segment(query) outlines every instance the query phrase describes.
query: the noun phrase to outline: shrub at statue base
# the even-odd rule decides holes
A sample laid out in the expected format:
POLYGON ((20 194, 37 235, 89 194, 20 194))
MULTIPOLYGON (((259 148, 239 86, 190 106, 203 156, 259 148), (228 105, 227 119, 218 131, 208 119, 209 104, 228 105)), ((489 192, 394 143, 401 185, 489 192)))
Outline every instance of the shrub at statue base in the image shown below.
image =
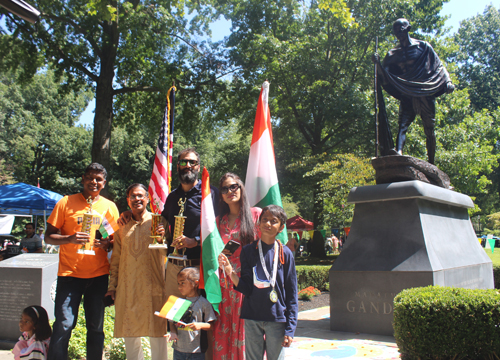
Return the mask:
POLYGON ((394 335, 403 359, 498 359, 500 355, 500 292, 496 290, 477 290, 435 286, 421 287, 404 290, 394 298, 394 335))
POLYGON ((296 267, 297 276, 298 282, 298 290, 301 290, 309 286, 316 288, 322 291, 329 290, 329 274, 330 266, 316 265, 301 265, 296 267))

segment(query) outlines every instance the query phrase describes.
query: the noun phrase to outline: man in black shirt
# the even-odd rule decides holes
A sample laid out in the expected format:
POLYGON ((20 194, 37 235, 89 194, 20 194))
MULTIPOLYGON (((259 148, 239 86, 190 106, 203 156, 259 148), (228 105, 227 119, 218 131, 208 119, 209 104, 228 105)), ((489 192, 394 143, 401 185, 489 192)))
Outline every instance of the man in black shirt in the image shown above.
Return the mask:
MULTIPOLYGON (((170 233, 173 234, 175 223, 175 216, 179 215, 180 209, 179 200, 184 201, 184 214, 187 218, 185 222, 183 235, 173 240, 172 245, 176 247, 181 253, 184 248, 188 261, 184 266, 198 266, 200 257, 200 218, 202 194, 201 193, 201 182, 198 178, 200 167, 200 160, 199 155, 192 147, 181 151, 178 155, 177 169, 180 185, 169 194, 166 201, 162 215, 167 220, 170 225, 170 233)), ((218 201, 218 189, 211 187, 215 213, 217 214, 217 210, 216 201, 218 201)), ((169 253, 173 251, 173 248, 169 248, 169 253)))
MULTIPOLYGON (((199 155, 194 148, 188 148, 178 152, 177 171, 180 182, 180 185, 169 194, 165 203, 162 216, 170 225, 170 233, 167 239, 167 243, 171 244, 186 256, 187 260, 182 260, 170 258, 168 260, 166 274, 166 286, 167 298, 171 295, 181 297, 177 287, 177 275, 180 270, 185 267, 200 265, 200 221, 202 194, 201 189, 201 182, 198 178, 200 167, 200 159, 199 155), (175 216, 179 215, 180 209, 179 200, 185 201, 183 214, 186 218, 184 228, 183 235, 175 239, 171 238, 175 225, 175 216)), ((211 186, 212 197, 214 204, 215 215, 218 213, 216 204, 219 198, 219 194, 216 188, 211 186)), ((172 246, 168 250, 170 254, 173 250, 172 246)))

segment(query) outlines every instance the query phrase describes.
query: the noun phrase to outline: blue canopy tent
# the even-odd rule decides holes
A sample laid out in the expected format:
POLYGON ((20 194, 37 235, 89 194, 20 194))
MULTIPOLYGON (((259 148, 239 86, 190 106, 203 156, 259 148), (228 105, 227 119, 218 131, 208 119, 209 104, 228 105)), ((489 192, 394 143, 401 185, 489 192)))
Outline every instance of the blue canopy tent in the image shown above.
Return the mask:
POLYGON ((23 183, 16 183, 16 184, 0 186, 0 214, 21 215, 27 215, 44 216, 44 222, 46 225, 46 215, 51 213, 55 205, 62 197, 60 194, 23 183))

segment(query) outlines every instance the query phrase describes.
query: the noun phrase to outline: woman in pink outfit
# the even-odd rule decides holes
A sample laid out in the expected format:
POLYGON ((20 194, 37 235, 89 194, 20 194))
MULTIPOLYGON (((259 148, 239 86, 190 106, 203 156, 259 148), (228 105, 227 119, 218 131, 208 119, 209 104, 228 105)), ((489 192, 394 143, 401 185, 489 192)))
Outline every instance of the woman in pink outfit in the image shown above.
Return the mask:
MULTIPOLYGON (((244 186, 241 180, 236 174, 227 173, 220 178, 219 187, 220 191, 219 214, 217 225, 222 239, 226 245, 232 240, 233 246, 232 251, 226 249, 222 252, 227 256, 239 277, 241 269, 240 256, 242 247, 252 242, 259 237, 260 232, 256 224, 261 212, 261 208, 250 208, 244 186)), ((243 295, 234 289, 230 278, 224 276, 222 271, 220 279, 222 294, 222 301, 219 307, 220 314, 218 319, 215 323, 214 333, 213 360, 245 360, 244 327, 244 320, 240 319, 240 314, 243 295)))

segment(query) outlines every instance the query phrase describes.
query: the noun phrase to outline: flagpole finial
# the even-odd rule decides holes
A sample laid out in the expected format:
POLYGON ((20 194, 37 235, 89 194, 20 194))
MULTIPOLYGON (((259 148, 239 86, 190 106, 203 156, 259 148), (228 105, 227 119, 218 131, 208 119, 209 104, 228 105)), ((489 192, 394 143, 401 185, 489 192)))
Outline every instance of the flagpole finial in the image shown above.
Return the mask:
POLYGON ((176 87, 175 86, 175 79, 173 79, 172 84, 172 86, 176 87))

